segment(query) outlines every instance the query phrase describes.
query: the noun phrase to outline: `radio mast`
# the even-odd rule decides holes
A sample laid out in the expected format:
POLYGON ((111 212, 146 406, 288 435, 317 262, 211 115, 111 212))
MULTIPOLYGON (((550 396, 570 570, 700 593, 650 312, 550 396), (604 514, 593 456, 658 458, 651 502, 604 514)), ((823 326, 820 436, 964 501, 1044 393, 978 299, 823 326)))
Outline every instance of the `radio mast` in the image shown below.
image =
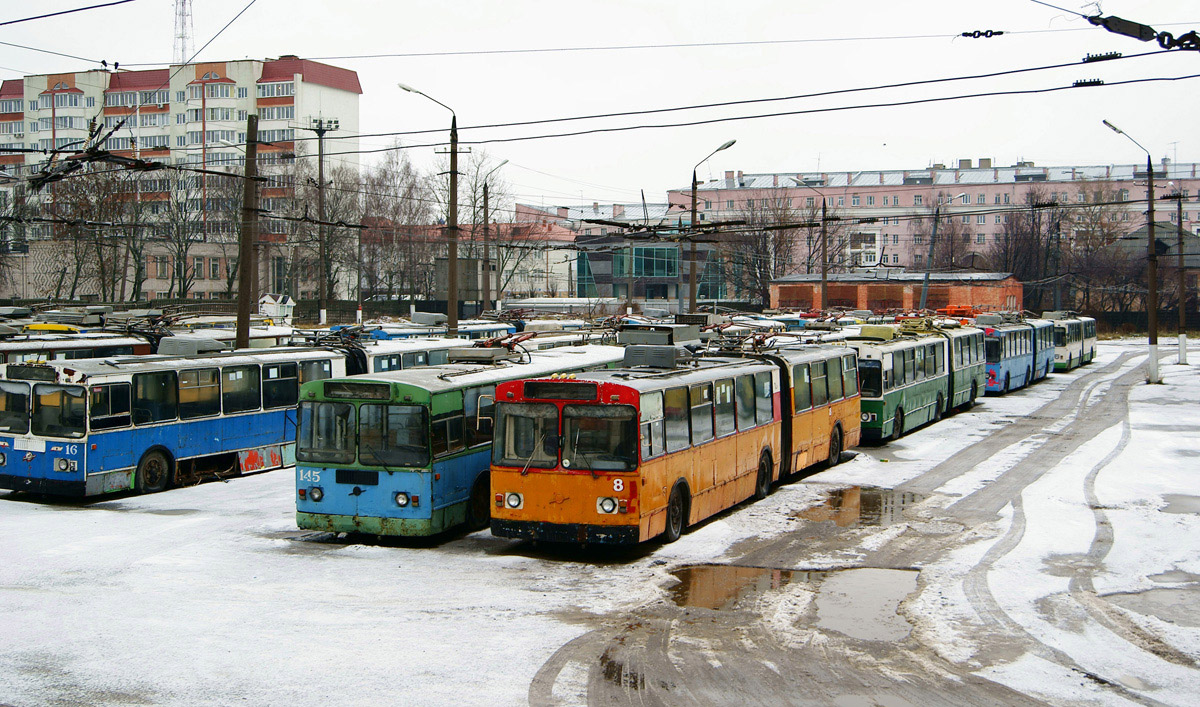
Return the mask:
POLYGON ((173 54, 174 64, 183 64, 191 57, 193 26, 191 4, 191 0, 174 0, 175 8, 175 21, 173 54))

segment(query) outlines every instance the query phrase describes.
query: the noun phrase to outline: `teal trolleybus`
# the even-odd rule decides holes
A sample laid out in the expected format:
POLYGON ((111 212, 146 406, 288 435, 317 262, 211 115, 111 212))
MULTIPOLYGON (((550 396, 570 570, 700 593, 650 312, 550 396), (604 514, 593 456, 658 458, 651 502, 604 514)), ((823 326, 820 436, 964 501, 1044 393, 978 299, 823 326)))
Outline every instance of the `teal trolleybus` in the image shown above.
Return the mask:
POLYGON ((939 420, 949 409, 970 408, 984 389, 986 382, 983 332, 977 329, 949 323, 934 323, 928 320, 909 320, 900 326, 878 325, 863 325, 858 335, 847 339, 847 344, 857 350, 861 392, 862 436, 864 440, 877 441, 896 438, 922 425, 939 420))
POLYGON ((495 386, 500 382, 522 378, 560 376, 614 366, 623 359, 623 347, 584 345, 529 352, 515 357, 504 347, 455 350, 450 363, 422 368, 331 379, 304 386, 301 392, 296 473, 297 524, 300 528, 336 532, 415 536, 432 535, 464 523, 477 530, 487 526, 490 519, 489 479, 495 386))

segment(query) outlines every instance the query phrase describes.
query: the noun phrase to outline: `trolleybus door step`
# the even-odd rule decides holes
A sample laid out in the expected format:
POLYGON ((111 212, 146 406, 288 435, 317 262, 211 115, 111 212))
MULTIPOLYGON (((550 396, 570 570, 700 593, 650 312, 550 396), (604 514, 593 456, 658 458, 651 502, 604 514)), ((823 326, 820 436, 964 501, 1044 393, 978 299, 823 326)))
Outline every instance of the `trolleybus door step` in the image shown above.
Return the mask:
POLYGON ((373 486, 378 484, 378 472, 366 470, 337 469, 335 479, 338 484, 369 485, 373 486))

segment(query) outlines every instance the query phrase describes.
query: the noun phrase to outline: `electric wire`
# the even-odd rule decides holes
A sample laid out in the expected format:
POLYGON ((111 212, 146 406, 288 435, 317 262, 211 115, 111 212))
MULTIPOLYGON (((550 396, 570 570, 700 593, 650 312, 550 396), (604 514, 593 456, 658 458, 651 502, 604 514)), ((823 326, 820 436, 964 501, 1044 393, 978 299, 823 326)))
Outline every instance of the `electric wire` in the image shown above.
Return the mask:
POLYGON ((76 13, 91 10, 125 4, 135 0, 114 0, 110 2, 78 8, 60 11, 29 17, 14 20, 0 21, 0 27, 41 19, 76 13))

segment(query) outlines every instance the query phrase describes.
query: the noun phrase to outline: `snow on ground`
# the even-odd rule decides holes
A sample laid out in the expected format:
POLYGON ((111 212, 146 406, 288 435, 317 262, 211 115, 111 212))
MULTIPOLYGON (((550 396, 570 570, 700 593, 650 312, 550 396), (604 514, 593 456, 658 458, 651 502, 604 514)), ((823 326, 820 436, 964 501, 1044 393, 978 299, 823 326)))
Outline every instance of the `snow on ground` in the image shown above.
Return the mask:
MULTIPOLYGON (((132 496, 93 503, 37 503, 0 492, 0 703, 217 704, 524 704, 533 674, 561 646, 590 628, 573 617, 627 610, 663 597, 673 569, 683 564, 730 561, 730 549, 746 539, 775 537, 799 527, 794 512, 818 502, 833 485, 896 486, 1054 398, 1070 381, 1138 348, 1137 342, 1102 343, 1096 364, 1003 397, 986 397, 972 413, 956 415, 884 447, 866 448, 854 459, 703 524, 674 544, 619 551, 537 549, 479 533, 425 541, 367 545, 309 539, 294 527, 293 475, 280 471, 142 497, 132 496)), ((1195 476, 1200 464, 1200 368, 1163 365, 1166 386, 1136 386, 1131 402, 1131 442, 1096 478, 1096 493, 1116 538, 1094 582, 1100 595, 1194 586, 1200 579, 1197 511, 1165 514, 1169 494, 1200 495, 1195 476)), ((1088 669, 1127 674, 1129 687, 1171 704, 1200 690, 1191 673, 1136 649, 1071 606, 1063 566, 1089 550, 1096 526, 1082 490, 1087 473, 1115 446, 1122 430, 1113 428, 1047 473, 1022 495, 1025 530, 1016 548, 994 564, 986 582, 1005 613, 1030 634, 1049 641, 1088 669)), ((922 570, 921 589, 904 604, 904 613, 918 623, 913 632, 949 659, 968 661, 980 655, 971 630, 980 618, 960 580, 1012 528, 1012 507, 997 522, 971 531, 958 550, 922 570)), ((1038 694, 1057 701, 1095 697, 1095 687, 1040 657, 1028 656, 980 672, 1024 691, 1047 675, 1055 685, 1038 694)), ((1120 609, 1178 650, 1196 656, 1200 642, 1198 628, 1120 609)), ((860 544, 845 557, 808 558, 804 565, 841 564, 882 545, 899 531, 893 528, 851 530, 860 544)), ((933 500, 970 492, 988 482, 986 469, 970 480, 947 484, 933 500)), ((783 596, 769 622, 787 624, 787 612, 804 610, 810 596, 783 596)), ((575 666, 576 679, 559 687, 579 696, 588 666, 575 666)))

